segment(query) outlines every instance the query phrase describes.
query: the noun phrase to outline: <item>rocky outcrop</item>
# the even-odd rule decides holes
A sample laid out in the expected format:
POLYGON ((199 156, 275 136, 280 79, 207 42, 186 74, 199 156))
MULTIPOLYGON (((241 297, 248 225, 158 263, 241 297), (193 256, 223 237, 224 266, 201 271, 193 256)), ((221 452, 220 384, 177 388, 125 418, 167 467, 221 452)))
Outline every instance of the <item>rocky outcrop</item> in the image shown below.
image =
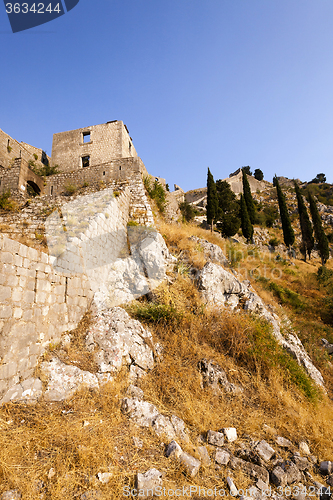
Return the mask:
POLYGON ((119 307, 115 307, 108 310, 98 311, 86 336, 86 344, 89 351, 94 352, 95 361, 99 367, 99 373, 114 373, 119 370, 124 362, 129 366, 133 364, 144 370, 152 369, 154 364, 153 345, 153 341, 152 336, 149 330, 144 329, 140 322, 131 318, 125 310, 119 307))
POLYGON ((209 360, 203 359, 198 364, 198 368, 202 376, 202 384, 203 388, 210 387, 216 392, 219 392, 222 387, 226 392, 238 394, 244 390, 241 387, 231 383, 228 381, 227 376, 224 370, 217 364, 213 360, 209 360))
POLYGON ((208 305, 216 307, 227 306, 234 310, 241 309, 254 313, 268 321, 272 327, 272 333, 278 343, 284 347, 297 361, 299 365, 304 367, 307 372, 317 385, 324 388, 324 381, 322 376, 318 369, 314 366, 304 347, 295 332, 287 332, 286 336, 282 336, 279 317, 268 310, 261 298, 257 295, 248 282, 241 282, 235 275, 218 265, 209 261, 197 274, 197 285, 202 294, 204 300, 208 305))
POLYGON ((228 260, 219 246, 211 243, 208 241, 201 238, 195 236, 191 236, 189 240, 196 242, 203 251, 205 258, 211 262, 219 263, 224 266, 229 266, 229 262, 228 260))
POLYGON ((128 227, 128 240, 130 255, 125 258, 117 258, 106 270, 106 275, 102 280, 95 294, 95 302, 100 309, 104 309, 130 302, 135 299, 150 292, 166 278, 166 271, 174 266, 177 259, 170 254, 162 236, 156 230, 148 228, 135 226, 133 227, 128 227))

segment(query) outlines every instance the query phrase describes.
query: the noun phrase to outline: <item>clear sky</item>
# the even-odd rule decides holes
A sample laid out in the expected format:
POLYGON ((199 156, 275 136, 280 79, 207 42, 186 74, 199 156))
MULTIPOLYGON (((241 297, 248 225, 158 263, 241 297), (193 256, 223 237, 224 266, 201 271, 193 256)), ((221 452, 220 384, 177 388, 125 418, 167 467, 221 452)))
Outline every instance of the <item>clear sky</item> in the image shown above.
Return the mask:
POLYGON ((16 34, 11 33, 4 6, 0 3, 0 128, 18 140, 40 147, 51 153, 52 133, 98 124, 116 119, 125 121, 138 153, 150 173, 166 178, 171 187, 175 183, 187 190, 205 186, 208 165, 216 179, 227 177, 229 173, 244 165, 262 169, 266 179, 271 181, 274 174, 310 180, 319 172, 325 172, 329 183, 333 181, 333 0, 165 0, 80 0, 79 4, 64 16, 40 27, 16 34))

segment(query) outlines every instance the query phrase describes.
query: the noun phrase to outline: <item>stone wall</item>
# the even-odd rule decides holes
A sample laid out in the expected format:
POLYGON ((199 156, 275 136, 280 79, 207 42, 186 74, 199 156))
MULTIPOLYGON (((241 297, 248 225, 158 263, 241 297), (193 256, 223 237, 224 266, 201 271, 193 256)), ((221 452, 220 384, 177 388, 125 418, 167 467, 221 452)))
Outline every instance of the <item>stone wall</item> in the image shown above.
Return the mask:
POLYGON ((40 167, 42 165, 41 161, 40 163, 42 150, 21 142, 21 143, 11 137, 0 129, 0 165, 6 169, 12 167, 15 159, 18 158, 23 158, 28 164, 29 160, 30 160, 40 167), (39 160, 35 160, 33 154, 37 154, 39 160))
POLYGON ((116 159, 100 165, 83 168, 79 170, 64 172, 51 176, 46 179, 46 183, 45 194, 51 196, 55 196, 59 195, 65 191, 67 186, 71 185, 77 188, 85 185, 100 188, 111 182, 121 182, 142 179, 142 176, 148 175, 147 171, 142 161, 138 156, 134 158, 128 158, 116 159))
POLYGON ((94 193, 95 197, 81 197, 68 206, 62 206, 62 218, 56 213, 48 218, 47 232, 51 255, 36 250, 4 236, 0 235, 0 396, 11 386, 32 375, 39 356, 43 353, 50 341, 56 342, 64 331, 75 328, 89 306, 94 295, 102 284, 107 268, 115 259, 128 251, 126 226, 128 221, 131 193, 128 186, 119 196, 108 195, 105 191, 94 193), (58 256, 52 254, 52 250, 59 248, 59 244, 65 243, 58 256), (82 219, 87 223, 86 227, 81 225, 82 219))
POLYGON ((58 165, 61 172, 69 172, 88 167, 83 167, 82 162, 82 157, 89 156, 89 166, 93 166, 109 163, 112 159, 132 157, 136 157, 137 154, 126 127, 121 120, 103 124, 60 133, 54 134, 53 138, 52 153, 52 165, 58 165))
POLYGON ((39 355, 40 356, 51 339, 56 340, 60 338, 62 332, 75 327, 87 309, 92 299, 92 293, 88 278, 82 274, 77 276, 56 272, 52 265, 48 255, 9 239, 0 235, 0 332, 0 355, 1 359, 0 372, 0 393, 4 393, 8 387, 19 381, 20 377, 24 379, 32 375, 39 355))

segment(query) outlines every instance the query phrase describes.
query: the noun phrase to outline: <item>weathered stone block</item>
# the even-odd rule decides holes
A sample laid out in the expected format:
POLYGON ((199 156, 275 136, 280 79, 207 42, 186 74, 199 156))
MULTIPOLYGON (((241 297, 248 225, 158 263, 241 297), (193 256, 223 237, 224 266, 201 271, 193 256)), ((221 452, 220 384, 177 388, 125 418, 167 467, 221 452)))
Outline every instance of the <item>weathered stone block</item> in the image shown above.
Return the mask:
POLYGON ((23 303, 32 304, 34 301, 35 297, 35 293, 32 291, 25 291, 23 294, 23 303))
POLYGON ((13 313, 14 320, 15 319, 20 319, 22 316, 23 312, 21 308, 19 307, 15 307, 13 313))
POLYGON ((5 301, 10 299, 11 295, 11 288, 8 286, 4 286, 0 285, 0 303, 6 302, 5 301))
POLYGON ((12 290, 12 297, 11 297, 13 302, 18 302, 22 300, 23 292, 22 288, 18 287, 17 287, 12 290))
POLYGON ((0 257, 1 262, 5 264, 13 264, 13 260, 14 261, 12 253, 8 252, 1 252, 0 257))
POLYGON ((12 306, 8 305, 4 305, 0 306, 0 318, 4 319, 9 318, 12 316, 12 306))

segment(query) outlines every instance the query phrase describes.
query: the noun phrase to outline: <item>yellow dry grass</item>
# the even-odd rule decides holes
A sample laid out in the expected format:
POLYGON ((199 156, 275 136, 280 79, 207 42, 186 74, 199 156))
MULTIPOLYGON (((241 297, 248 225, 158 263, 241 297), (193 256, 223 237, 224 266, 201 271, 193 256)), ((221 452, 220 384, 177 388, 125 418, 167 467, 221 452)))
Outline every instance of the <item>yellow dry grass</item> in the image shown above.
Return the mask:
MULTIPOLYGON (((129 308, 133 313, 155 304, 163 308, 171 317, 154 322, 146 321, 155 339, 164 346, 163 358, 140 383, 145 393, 145 399, 153 403, 166 415, 175 414, 184 420, 190 432, 191 443, 183 448, 197 457, 198 436, 210 429, 218 430, 224 427, 237 427, 239 442, 230 446, 231 452, 240 441, 247 443, 249 436, 255 439, 265 439, 276 449, 275 436, 280 435, 290 439, 296 446, 300 440, 307 440, 312 452, 322 460, 333 460, 332 432, 333 408, 331 399, 324 395, 313 402, 309 401, 291 377, 277 364, 271 364, 265 357, 270 347, 267 335, 267 326, 242 313, 231 313, 226 310, 219 314, 204 307, 198 292, 186 271, 186 262, 199 268, 206 262, 197 243, 189 241, 190 236, 195 235, 219 245, 231 259, 236 270, 238 263, 248 272, 247 276, 264 299, 279 309, 276 297, 256 280, 251 270, 266 265, 268 274, 275 268, 281 271, 280 284, 298 290, 306 297, 318 300, 318 290, 309 277, 318 267, 318 262, 304 263, 296 260, 296 266, 287 266, 272 259, 269 253, 248 255, 249 246, 230 245, 216 235, 191 225, 168 225, 160 220, 159 227, 173 253, 182 255, 185 266, 154 291, 152 305, 143 299, 129 308), (224 369, 230 382, 243 386, 243 393, 234 395, 202 388, 197 365, 202 358, 212 359, 224 369), (262 352, 251 354, 251 339, 262 331, 262 352), (234 250, 240 252, 238 257, 233 255, 234 250)), ((127 375, 123 370, 113 383, 109 383, 98 392, 82 390, 66 402, 54 403, 41 402, 35 405, 8 404, 0 408, 0 492, 14 488, 19 489, 27 500, 39 498, 36 492, 36 481, 43 480, 45 500, 80 498, 81 494, 90 489, 100 489, 103 499, 124 499, 124 486, 133 486, 136 473, 155 467, 164 474, 164 487, 169 488, 195 486, 205 488, 223 488, 228 491, 226 483, 227 467, 216 470, 214 463, 201 470, 194 480, 188 477, 176 461, 164 458, 165 447, 151 430, 139 428, 130 422, 120 411, 120 402, 126 391, 127 375), (96 475, 100 472, 111 472, 110 481, 104 485, 99 482, 96 475), (143 447, 137 450, 133 443, 133 435, 143 440, 143 447)), ((84 334, 89 325, 89 314, 73 334, 74 341, 70 347, 51 346, 53 355, 57 355, 65 362, 75 361, 82 369, 96 370, 93 359, 84 346, 84 334)), ((298 316, 289 307, 283 306, 283 310, 309 334, 309 343, 314 322, 319 321, 313 312, 310 317, 298 316)), ((233 473, 238 488, 246 488, 254 483, 238 471, 233 473)), ((323 371, 325 379, 329 377, 329 367, 323 371)), ((212 458, 215 448, 207 446, 212 458)), ((288 453, 280 450, 284 459, 288 453)))

